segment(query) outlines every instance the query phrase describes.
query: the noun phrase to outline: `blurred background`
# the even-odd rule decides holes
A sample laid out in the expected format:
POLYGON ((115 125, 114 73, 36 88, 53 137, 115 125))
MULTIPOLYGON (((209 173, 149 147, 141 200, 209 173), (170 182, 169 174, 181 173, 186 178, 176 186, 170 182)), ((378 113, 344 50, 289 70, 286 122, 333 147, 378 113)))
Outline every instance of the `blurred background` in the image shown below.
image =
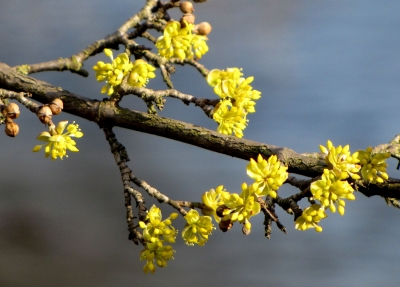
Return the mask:
MULTIPOLYGON (((252 219, 252 234, 244 237, 239 224, 225 234, 216 229, 205 247, 187 247, 179 237, 175 246, 175 260, 170 261, 167 268, 158 268, 155 274, 143 274, 139 253, 143 249, 128 240, 122 184, 119 173, 103 133, 94 123, 63 113, 55 118, 55 122, 65 119, 79 123, 86 136, 76 141, 80 152, 54 162, 31 150, 38 142, 35 137, 45 129, 34 115, 22 108, 22 114, 16 121, 20 126, 20 134, 14 139, 1 134, 0 213, 0 286, 12 287, 27 286, 156 286, 301 286, 398 286, 400 254, 398 243, 400 210, 387 206, 382 198, 368 198, 356 193, 357 200, 346 204, 346 215, 331 214, 322 223, 324 230, 320 235, 312 230, 301 232, 294 229, 293 217, 278 209, 278 216, 289 232, 285 235, 274 226, 271 240, 264 239, 262 214, 252 219)), ((396 0, 378 1, 362 0, 285 0, 221 1, 212 0, 195 6, 196 23, 207 21, 214 26, 208 42, 210 51, 199 61, 209 69, 242 68, 245 77, 254 76, 253 88, 263 92, 245 132, 245 138, 294 149, 298 152, 318 151, 318 146, 330 139, 336 145, 350 145, 352 151, 390 141, 399 131, 400 49, 400 2, 396 0)), ((0 1, 0 60, 11 66, 28 63, 36 63, 69 56, 111 33, 141 8, 145 1, 126 1, 79 0, 62 1, 40 0, 0 1)), ((203 192, 222 184, 231 192, 239 192, 242 182, 252 183, 245 170, 247 162, 154 136, 116 128, 117 138, 128 150, 131 160, 129 164, 134 174, 174 199, 199 201, 203 192)), ((90 98, 102 99, 101 84, 96 82, 91 68, 98 60, 106 60, 105 55, 99 55, 84 64, 91 73, 87 79, 68 72, 39 73, 33 76, 90 98)), ((215 98, 213 91, 193 67, 178 67, 172 79, 178 90, 198 97, 215 98)), ((165 109, 160 115, 216 129, 216 123, 205 117, 201 109, 168 98, 165 109)), ((126 97, 120 105, 145 112, 145 104, 132 97, 126 97)), ((400 177, 395 160, 389 160, 389 176, 400 177)), ((159 77, 150 81, 149 89, 165 89, 159 77)), ((283 197, 293 194, 296 190, 286 185, 279 191, 283 197)), ((176 9, 170 14, 175 20, 181 16, 176 9)), ((165 216, 174 211, 167 206, 163 210, 165 216)), ((178 220, 176 227, 182 231, 184 221, 178 220)), ((148 208, 157 201, 147 197, 148 208)), ((142 44, 151 44, 143 39, 142 44)))

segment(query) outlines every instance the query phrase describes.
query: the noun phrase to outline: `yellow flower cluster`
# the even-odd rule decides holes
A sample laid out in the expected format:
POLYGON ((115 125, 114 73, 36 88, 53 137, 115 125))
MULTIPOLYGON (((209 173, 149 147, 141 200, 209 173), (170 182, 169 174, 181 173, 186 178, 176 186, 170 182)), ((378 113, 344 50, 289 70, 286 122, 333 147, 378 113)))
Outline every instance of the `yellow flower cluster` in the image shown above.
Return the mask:
POLYGON ((260 212, 261 207, 257 199, 256 188, 252 185, 248 186, 245 182, 242 185, 242 193, 239 195, 235 193, 230 194, 224 198, 224 204, 218 209, 218 213, 222 216, 221 220, 220 225, 223 231, 227 231, 231 227, 233 223, 237 221, 244 225, 243 228, 245 234, 249 234, 251 230, 251 224, 249 219, 260 212))
POLYGON ((168 59, 176 57, 182 60, 187 59, 191 59, 195 57, 199 59, 206 53, 208 52, 208 47, 205 41, 209 39, 204 35, 198 35, 191 33, 195 25, 187 23, 183 28, 181 23, 177 21, 171 21, 165 26, 164 30, 163 35, 158 38, 155 45, 158 49, 160 55, 165 58, 168 59))
POLYGON ((304 209, 302 215, 297 218, 295 222, 295 228, 299 230, 305 230, 310 228, 314 228, 318 232, 322 232, 322 227, 318 225, 319 221, 327 216, 325 212, 325 210, 323 206, 319 204, 314 204, 304 209))
POLYGON ((165 246, 159 242, 155 242, 153 243, 147 243, 145 249, 141 251, 140 256, 140 260, 146 260, 146 263, 143 268, 144 272, 147 273, 149 272, 154 273, 156 269, 154 263, 154 259, 159 267, 164 267, 167 265, 167 261, 173 258, 174 251, 170 245, 165 246))
POLYGON ((46 158, 51 155, 52 161, 58 158, 63 159, 64 156, 69 157, 66 154, 67 150, 74 152, 80 151, 76 147, 76 142, 71 138, 79 138, 83 136, 83 134, 79 128, 79 125, 74 123, 67 125, 69 121, 61 121, 56 127, 53 123, 49 127, 49 132, 45 131, 40 134, 37 139, 47 143, 42 145, 37 145, 33 148, 33 152, 38 152, 44 145, 45 147, 44 149, 46 158), (63 131, 67 128, 66 132, 63 131))
POLYGON ((342 199, 353 200, 355 199, 354 193, 353 195, 354 190, 350 184, 346 181, 342 181, 332 170, 324 169, 324 172, 320 180, 313 182, 310 187, 311 192, 316 200, 319 200, 321 204, 324 208, 329 208, 332 213, 336 211, 335 203, 338 205, 338 212, 342 215, 344 215, 345 209, 344 211, 345 201, 342 199))
POLYGON ((247 113, 255 113, 255 100, 258 100, 261 96, 261 92, 253 89, 250 84, 254 79, 254 77, 243 78, 240 69, 236 68, 228 68, 225 70, 221 70, 215 69, 210 71, 207 76, 207 81, 209 85, 213 87, 214 91, 221 99, 220 103, 215 107, 213 117, 214 120, 219 123, 218 132, 225 134, 231 135, 233 131, 235 136, 240 138, 243 137, 243 131, 246 127, 247 123, 247 113))
POLYGON ((176 219, 179 215, 176 213, 172 213, 166 220, 162 220, 161 210, 157 207, 153 205, 148 212, 144 221, 140 221, 139 225, 143 230, 143 236, 146 242, 145 248, 140 255, 140 259, 147 261, 143 269, 146 274, 149 271, 154 274, 155 270, 154 259, 159 267, 163 267, 167 265, 167 261, 173 258, 174 251, 170 245, 164 245, 164 242, 173 243, 175 242, 177 232, 172 225, 171 220, 176 219))
POLYGON ((222 185, 203 194, 202 199, 205 206, 202 210, 203 214, 209 215, 213 214, 216 221, 219 222, 219 226, 222 231, 226 231, 232 228, 233 224, 237 221, 243 225, 243 232, 248 235, 251 230, 250 218, 260 212, 261 207, 258 198, 264 196, 277 197, 276 191, 288 177, 287 168, 281 165, 276 156, 272 156, 266 161, 259 154, 257 163, 252 159, 247 167, 247 173, 251 178, 256 179, 254 183, 250 185, 243 183, 241 187, 242 191, 240 195, 236 193, 231 193, 225 190, 222 185))
POLYGON ((99 61, 93 68, 96 72, 96 79, 100 82, 105 81, 106 85, 102 87, 101 93, 106 93, 108 90, 108 95, 114 94, 114 88, 120 85, 125 77, 129 74, 128 80, 128 84, 135 87, 141 87, 145 86, 148 82, 150 78, 154 78, 155 76, 154 72, 155 68, 141 59, 136 60, 134 63, 131 62, 127 53, 120 53, 114 60, 112 50, 105 48, 104 53, 111 59, 111 63, 104 63, 103 61, 99 61))
POLYGON ((214 228, 211 217, 209 216, 200 216, 197 210, 192 209, 186 214, 184 218, 186 219, 186 224, 182 232, 182 236, 187 245, 192 245, 196 244, 202 246, 208 241, 208 237, 212 232, 214 228))
POLYGON ((360 179, 360 176, 356 173, 358 173, 361 167, 358 163, 359 163, 358 152, 357 152, 352 155, 350 154, 349 145, 343 147, 340 145, 335 148, 329 139, 327 142, 327 147, 320 145, 320 149, 322 153, 326 154, 325 160, 329 167, 335 174, 339 179, 346 179, 349 175, 354 179, 360 179))
POLYGON ((287 167, 283 166, 277 158, 277 156, 273 155, 269 157, 268 161, 264 159, 261 155, 258 155, 257 162, 252 158, 246 168, 248 176, 256 181, 254 183, 256 189, 257 189, 256 193, 261 196, 266 196, 270 195, 272 198, 276 198, 277 194, 276 192, 278 189, 286 180, 288 178, 287 167))
POLYGON ((362 165, 361 172, 363 179, 373 182, 381 183, 388 179, 388 174, 386 173, 386 169, 388 165, 385 160, 390 157, 390 153, 380 153, 372 154, 372 147, 368 147, 365 151, 358 151, 358 159, 361 165, 362 165))

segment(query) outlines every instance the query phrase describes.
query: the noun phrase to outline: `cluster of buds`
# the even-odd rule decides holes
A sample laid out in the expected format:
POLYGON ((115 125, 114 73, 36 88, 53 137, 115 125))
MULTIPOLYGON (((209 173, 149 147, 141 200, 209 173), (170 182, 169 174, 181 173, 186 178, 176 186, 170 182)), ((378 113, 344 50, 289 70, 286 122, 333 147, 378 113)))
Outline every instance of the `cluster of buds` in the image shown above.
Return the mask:
POLYGON ((18 105, 12 102, 6 105, 0 105, 0 108, 2 113, 5 118, 5 132, 7 136, 14 137, 19 133, 19 126, 12 120, 18 118, 20 114, 20 111, 18 105))
POLYGON ((63 108, 63 103, 61 99, 57 98, 58 99, 55 99, 49 104, 44 105, 39 107, 38 112, 37 110, 37 115, 40 121, 44 124, 51 125, 52 123, 52 116, 60 114, 63 108))
MULTIPOLYGON (((180 23, 182 28, 186 26, 186 22, 188 24, 192 24, 194 25, 195 19, 195 15, 193 14, 194 10, 193 4, 191 2, 187 1, 182 1, 184 2, 180 2, 179 7, 183 14, 183 15, 180 20, 180 23)), ((211 32, 212 28, 212 26, 207 22, 202 22, 202 23, 195 25, 193 31, 194 34, 206 36, 207 35, 211 32)))

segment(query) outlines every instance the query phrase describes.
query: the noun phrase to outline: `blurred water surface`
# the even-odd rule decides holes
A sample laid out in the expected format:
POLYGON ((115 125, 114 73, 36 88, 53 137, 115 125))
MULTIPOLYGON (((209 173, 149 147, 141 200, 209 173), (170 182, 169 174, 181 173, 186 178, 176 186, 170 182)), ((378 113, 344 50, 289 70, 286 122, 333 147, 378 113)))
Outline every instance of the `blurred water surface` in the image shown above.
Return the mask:
MULTIPOLYGON (((315 286, 398 286, 398 267, 400 252, 396 243, 400 235, 398 210, 386 207, 382 199, 357 196, 357 200, 348 203, 345 216, 331 215, 323 223, 323 233, 294 231, 292 218, 279 210, 279 217, 289 230, 286 236, 274 228, 270 241, 263 237, 262 216, 254 218, 251 236, 243 236, 238 225, 226 234, 216 230, 205 247, 187 247, 178 239, 175 258, 165 269, 158 268, 154 275, 144 275, 139 257, 140 248, 127 240, 124 203, 119 173, 100 128, 66 113, 57 118, 77 121, 86 135, 77 142, 81 152, 61 161, 54 162, 30 151, 36 143, 35 137, 44 129, 33 115, 24 110, 18 121, 22 130, 16 139, 2 137, 0 211, 0 286, 149 286, 153 285, 174 286, 315 286)), ((254 75, 254 88, 263 92, 257 106, 257 113, 249 116, 250 123, 245 132, 245 138, 291 148, 299 152, 314 151, 329 138, 336 144, 350 144, 353 150, 389 141, 398 131, 399 113, 400 69, 399 1, 321 0, 296 1, 292 0, 211 1, 195 6, 196 22, 209 21, 214 28, 209 37, 210 52, 200 61, 208 68, 242 67, 245 76, 254 75)), ((12 65, 41 62, 69 56, 117 29, 122 23, 140 9, 144 1, 111 1, 89 0, 54 1, 2 0, 0 4, 0 61, 12 65)), ((222 183, 231 191, 239 191, 241 182, 250 182, 245 173, 246 162, 153 136, 116 128, 117 137, 127 148, 131 159, 130 166, 135 174, 174 199, 199 200, 201 193, 222 183)), ((66 72, 38 74, 34 76, 84 96, 101 99, 101 84, 96 82, 92 73, 88 79, 66 72)), ((201 97, 214 97, 212 90, 191 67, 180 67, 172 78, 178 90, 201 97)), ((200 110, 170 99, 161 115, 216 129, 215 123, 206 118, 200 110)), ((122 102, 125 106, 138 110, 146 110, 142 102, 129 97, 122 102)), ((88 71, 104 55, 99 55, 84 64, 88 71)), ((163 82, 159 79, 151 82, 149 88, 164 89, 163 82)), ((390 161, 390 175, 400 177, 395 168, 396 162, 390 161)), ((296 191, 285 186, 281 192, 286 195, 296 191)), ((179 13, 175 10, 171 15, 178 19, 179 13)), ((156 202, 149 198, 148 205, 156 202)))

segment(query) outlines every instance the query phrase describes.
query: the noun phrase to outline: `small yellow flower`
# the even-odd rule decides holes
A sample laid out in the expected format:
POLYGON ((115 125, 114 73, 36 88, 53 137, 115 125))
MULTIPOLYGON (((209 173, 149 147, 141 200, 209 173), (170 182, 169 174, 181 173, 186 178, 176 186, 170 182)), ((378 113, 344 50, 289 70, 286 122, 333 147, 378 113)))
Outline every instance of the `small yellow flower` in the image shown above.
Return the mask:
POLYGON ((257 162, 253 159, 250 159, 250 163, 246 166, 248 176, 255 180, 254 184, 257 190, 256 193, 260 196, 265 196, 269 195, 273 198, 276 198, 277 194, 276 192, 279 188, 286 180, 288 178, 287 167, 283 166, 280 162, 275 155, 270 156, 267 162, 261 155, 258 155, 257 162))
POLYGON ((124 53, 118 55, 116 59, 113 58, 112 50, 108 49, 104 49, 104 53, 111 59, 111 63, 104 63, 103 61, 99 61, 93 68, 96 72, 96 80, 100 82, 105 80, 107 84, 102 88, 101 93, 106 93, 108 89, 108 95, 112 95, 114 91, 114 87, 120 85, 123 79, 132 69, 134 65, 130 61, 128 54, 124 53))
POLYGON ((237 221, 243 224, 247 235, 251 230, 250 217, 254 216, 260 212, 261 208, 260 204, 257 200, 256 190, 253 185, 248 186, 245 182, 242 185, 242 193, 239 195, 235 193, 224 195, 224 206, 220 207, 220 211, 223 216, 220 222, 226 222, 233 223, 237 221))
POLYGON ((349 175, 354 179, 360 179, 360 176, 356 173, 358 173, 361 167, 358 163, 359 162, 358 157, 358 151, 352 155, 350 154, 349 145, 342 147, 341 145, 335 148, 329 139, 327 142, 327 147, 320 145, 320 149, 322 153, 326 154, 325 160, 328 165, 339 179, 346 179, 349 175))
POLYGON ((200 216, 196 210, 192 209, 184 216, 187 222, 182 232, 182 236, 187 245, 192 245, 197 244, 203 246, 208 240, 208 238, 214 228, 211 217, 209 216, 200 216))
POLYGON ((228 80, 232 80, 230 81, 236 82, 240 79, 243 74, 242 75, 241 69, 237 68, 228 68, 225 70, 221 70, 217 69, 211 70, 208 74, 206 79, 208 84, 212 87, 214 88, 214 92, 219 96, 224 99, 224 97, 222 89, 222 85, 223 81, 228 80))
POLYGON ((329 207, 332 212, 336 212, 336 208, 335 204, 339 205, 338 206, 338 210, 339 214, 344 215, 345 209, 344 210, 345 202, 343 199, 351 200, 355 199, 354 193, 353 195, 354 190, 350 184, 346 181, 341 181, 332 170, 324 169, 323 175, 322 175, 320 180, 313 182, 310 187, 311 192, 316 200, 319 200, 321 204, 325 207, 329 207))
POLYGON ((141 221, 140 220, 139 225, 143 230, 143 235, 144 239, 148 242, 154 243, 159 241, 163 242, 167 242, 174 243, 176 236, 177 232, 173 226, 171 220, 176 219, 178 215, 177 213, 172 213, 166 220, 162 220, 161 210, 157 207, 154 204, 150 209, 147 215, 146 214, 145 222, 141 221))
POLYGON ((145 260, 147 261, 142 270, 146 273, 150 272, 154 273, 156 269, 154 262, 160 267, 164 267, 167 266, 167 260, 173 259, 174 251, 171 246, 167 245, 163 245, 160 241, 153 243, 147 243, 144 250, 141 251, 140 256, 140 260, 145 260))
POLYGON ((215 189, 216 190, 212 189, 204 193, 202 197, 202 202, 206 205, 208 209, 202 209, 202 213, 209 216, 213 214, 216 221, 219 222, 221 218, 217 215, 216 211, 218 207, 224 204, 224 197, 228 196, 229 192, 225 191, 225 190, 222 184, 215 189))
POLYGON ((64 156, 68 157, 66 154, 67 150, 74 152, 80 151, 76 147, 76 142, 71 137, 79 138, 83 136, 83 134, 80 130, 77 124, 73 123, 67 126, 68 121, 60 121, 56 128, 53 124, 49 126, 49 132, 43 132, 39 135, 37 139, 47 143, 42 145, 38 145, 33 148, 33 152, 37 152, 45 145, 45 154, 46 158, 51 155, 52 160, 55 160, 58 156, 62 160, 64 156), (67 131, 64 133, 65 127, 67 127, 67 131))
POLYGON ((191 44, 193 37, 191 30, 193 29, 193 24, 187 24, 183 29, 178 21, 173 21, 168 23, 165 27, 163 35, 158 38, 155 45, 158 49, 160 55, 167 59, 174 57, 180 58, 182 61, 186 58, 193 58, 193 54, 191 44))
POLYGON ((323 219, 327 217, 325 210, 323 206, 319 204, 314 204, 304 209, 302 215, 297 218, 295 222, 295 228, 299 230, 305 230, 310 228, 314 228, 318 232, 322 232, 322 227, 318 225, 318 224, 322 218, 323 219))
POLYGON ((372 147, 368 147, 365 151, 358 151, 358 159, 362 165, 361 172, 362 178, 369 181, 381 183, 388 179, 388 174, 386 173, 386 169, 388 165, 385 161, 390 157, 390 153, 380 153, 372 154, 372 147))
POLYGON ((128 79, 128 84, 134 87, 145 87, 147 84, 150 78, 155 78, 156 76, 154 72, 156 69, 145 61, 141 59, 139 59, 134 62, 130 73, 128 79))
POLYGON ((241 138, 243 137, 243 131, 247 125, 246 112, 242 109, 233 106, 231 100, 221 100, 219 104, 214 108, 213 118, 219 125, 217 129, 217 132, 228 135, 234 134, 236 137, 241 138))
POLYGON ((202 56, 207 53, 209 49, 207 44, 206 41, 208 40, 207 36, 193 34, 192 42, 192 46, 194 51, 194 55, 195 55, 197 59, 201 59, 202 56))

